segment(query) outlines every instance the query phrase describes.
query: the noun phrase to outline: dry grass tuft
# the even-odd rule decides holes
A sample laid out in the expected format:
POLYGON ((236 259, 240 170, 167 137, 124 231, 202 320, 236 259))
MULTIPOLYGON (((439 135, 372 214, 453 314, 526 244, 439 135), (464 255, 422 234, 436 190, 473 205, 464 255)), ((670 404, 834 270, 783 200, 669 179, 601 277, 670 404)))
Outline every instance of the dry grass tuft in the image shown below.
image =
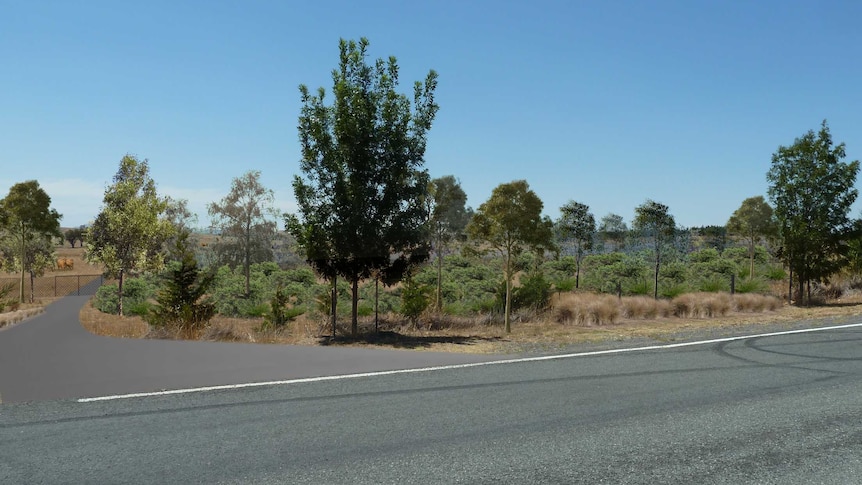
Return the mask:
POLYGON ((755 294, 742 294, 734 295, 733 299, 735 306, 735 310, 740 312, 757 313, 767 311, 774 311, 782 307, 783 302, 775 296, 755 294))
POLYGON ((727 315, 734 308, 733 299, 729 294, 723 293, 691 293, 680 295, 672 300, 673 314, 678 317, 683 318, 713 318, 727 315))
POLYGON ((672 315, 672 307, 670 302, 666 300, 657 300, 653 298, 645 296, 635 296, 631 297, 626 297, 621 300, 622 311, 625 318, 638 319, 654 319, 660 317, 666 317, 672 315))
POLYGON ((610 295, 601 295, 581 293, 566 293, 552 296, 551 306, 554 321, 562 324, 587 325, 602 325, 615 323, 620 316, 620 309, 617 299, 610 295))
POLYGON ((81 310, 79 314, 79 319, 85 329, 94 334, 112 337, 125 338, 153 338, 147 337, 150 332, 149 326, 141 317, 135 316, 122 316, 105 314, 92 306, 92 302, 88 302, 81 310))

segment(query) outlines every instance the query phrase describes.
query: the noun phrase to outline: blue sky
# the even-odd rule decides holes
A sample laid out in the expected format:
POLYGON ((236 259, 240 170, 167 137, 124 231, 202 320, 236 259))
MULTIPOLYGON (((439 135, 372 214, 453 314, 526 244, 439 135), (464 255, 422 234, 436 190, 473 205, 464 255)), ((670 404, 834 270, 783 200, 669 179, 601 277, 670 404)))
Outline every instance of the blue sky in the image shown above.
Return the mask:
POLYGON ((160 193, 187 200, 206 225, 206 204, 226 196, 233 178, 260 169, 263 183, 274 191, 281 212, 296 208, 290 184, 301 157, 296 127, 300 106, 299 85, 331 88, 330 71, 337 66, 339 38, 371 40, 370 58, 397 56, 404 93, 432 67, 439 73, 439 112, 429 136, 425 165, 432 177, 452 174, 459 178, 474 209, 487 199, 496 185, 525 178, 545 204, 545 213, 556 219, 559 206, 572 199, 589 205, 597 219, 613 211, 630 223, 635 207, 649 198, 666 204, 681 226, 723 224, 747 196, 766 195, 771 154, 827 119, 835 141, 847 143, 847 161, 862 158, 862 29, 862 2, 850 1, 428 1, 149 1, 145 2, 0 0, 0 191, 19 181, 35 179, 47 190, 66 227, 87 223, 98 213, 104 190, 127 152, 148 160, 160 193))

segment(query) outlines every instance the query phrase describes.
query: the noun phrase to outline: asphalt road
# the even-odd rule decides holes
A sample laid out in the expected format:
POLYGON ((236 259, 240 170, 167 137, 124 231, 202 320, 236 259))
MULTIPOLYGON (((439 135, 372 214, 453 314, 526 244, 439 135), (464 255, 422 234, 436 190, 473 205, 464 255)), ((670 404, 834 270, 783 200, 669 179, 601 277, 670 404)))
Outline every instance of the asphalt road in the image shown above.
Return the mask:
POLYGON ((185 341, 118 339, 92 335, 81 327, 77 314, 90 296, 73 296, 61 299, 47 307, 42 315, 0 331, 0 402, 4 403, 97 396, 310 377, 474 362, 499 358, 494 356, 336 347, 317 347, 185 341))
POLYGON ((694 483, 829 484, 862 483, 862 330, 852 328, 803 334, 756 338, 681 348, 497 365, 234 390, 95 402, 51 401, 0 406, 0 483, 591 483, 694 483))

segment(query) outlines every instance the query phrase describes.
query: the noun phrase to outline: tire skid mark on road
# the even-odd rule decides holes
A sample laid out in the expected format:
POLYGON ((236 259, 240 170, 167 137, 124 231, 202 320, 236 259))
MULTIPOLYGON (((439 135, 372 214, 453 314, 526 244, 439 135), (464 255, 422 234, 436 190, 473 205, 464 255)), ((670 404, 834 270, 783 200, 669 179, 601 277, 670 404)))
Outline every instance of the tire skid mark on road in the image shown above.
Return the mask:
POLYGON ((83 403, 182 394, 272 386, 277 386, 382 376, 418 373, 488 366, 546 361, 575 358, 657 350, 663 350, 744 340, 842 329, 858 327, 862 327, 862 322, 833 326, 792 330, 750 335, 727 337, 697 341, 637 347, 530 357, 471 363, 359 373, 289 379, 285 380, 222 385, 126 394, 84 398, 77 399, 77 403, 83 403))

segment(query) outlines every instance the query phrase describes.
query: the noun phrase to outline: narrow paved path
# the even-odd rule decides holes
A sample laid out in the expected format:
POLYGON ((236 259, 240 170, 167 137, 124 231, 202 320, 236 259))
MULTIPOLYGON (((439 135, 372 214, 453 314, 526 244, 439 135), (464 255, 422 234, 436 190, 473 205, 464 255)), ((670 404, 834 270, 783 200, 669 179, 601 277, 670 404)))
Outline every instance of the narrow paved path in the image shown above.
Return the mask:
POLYGON ((78 313, 90 296, 69 296, 49 305, 43 314, 0 331, 0 399, 2 403, 85 397, 290 379, 475 362, 498 359, 499 356, 421 352, 335 347, 311 347, 238 343, 120 339, 98 336, 89 333, 80 324, 78 313))

